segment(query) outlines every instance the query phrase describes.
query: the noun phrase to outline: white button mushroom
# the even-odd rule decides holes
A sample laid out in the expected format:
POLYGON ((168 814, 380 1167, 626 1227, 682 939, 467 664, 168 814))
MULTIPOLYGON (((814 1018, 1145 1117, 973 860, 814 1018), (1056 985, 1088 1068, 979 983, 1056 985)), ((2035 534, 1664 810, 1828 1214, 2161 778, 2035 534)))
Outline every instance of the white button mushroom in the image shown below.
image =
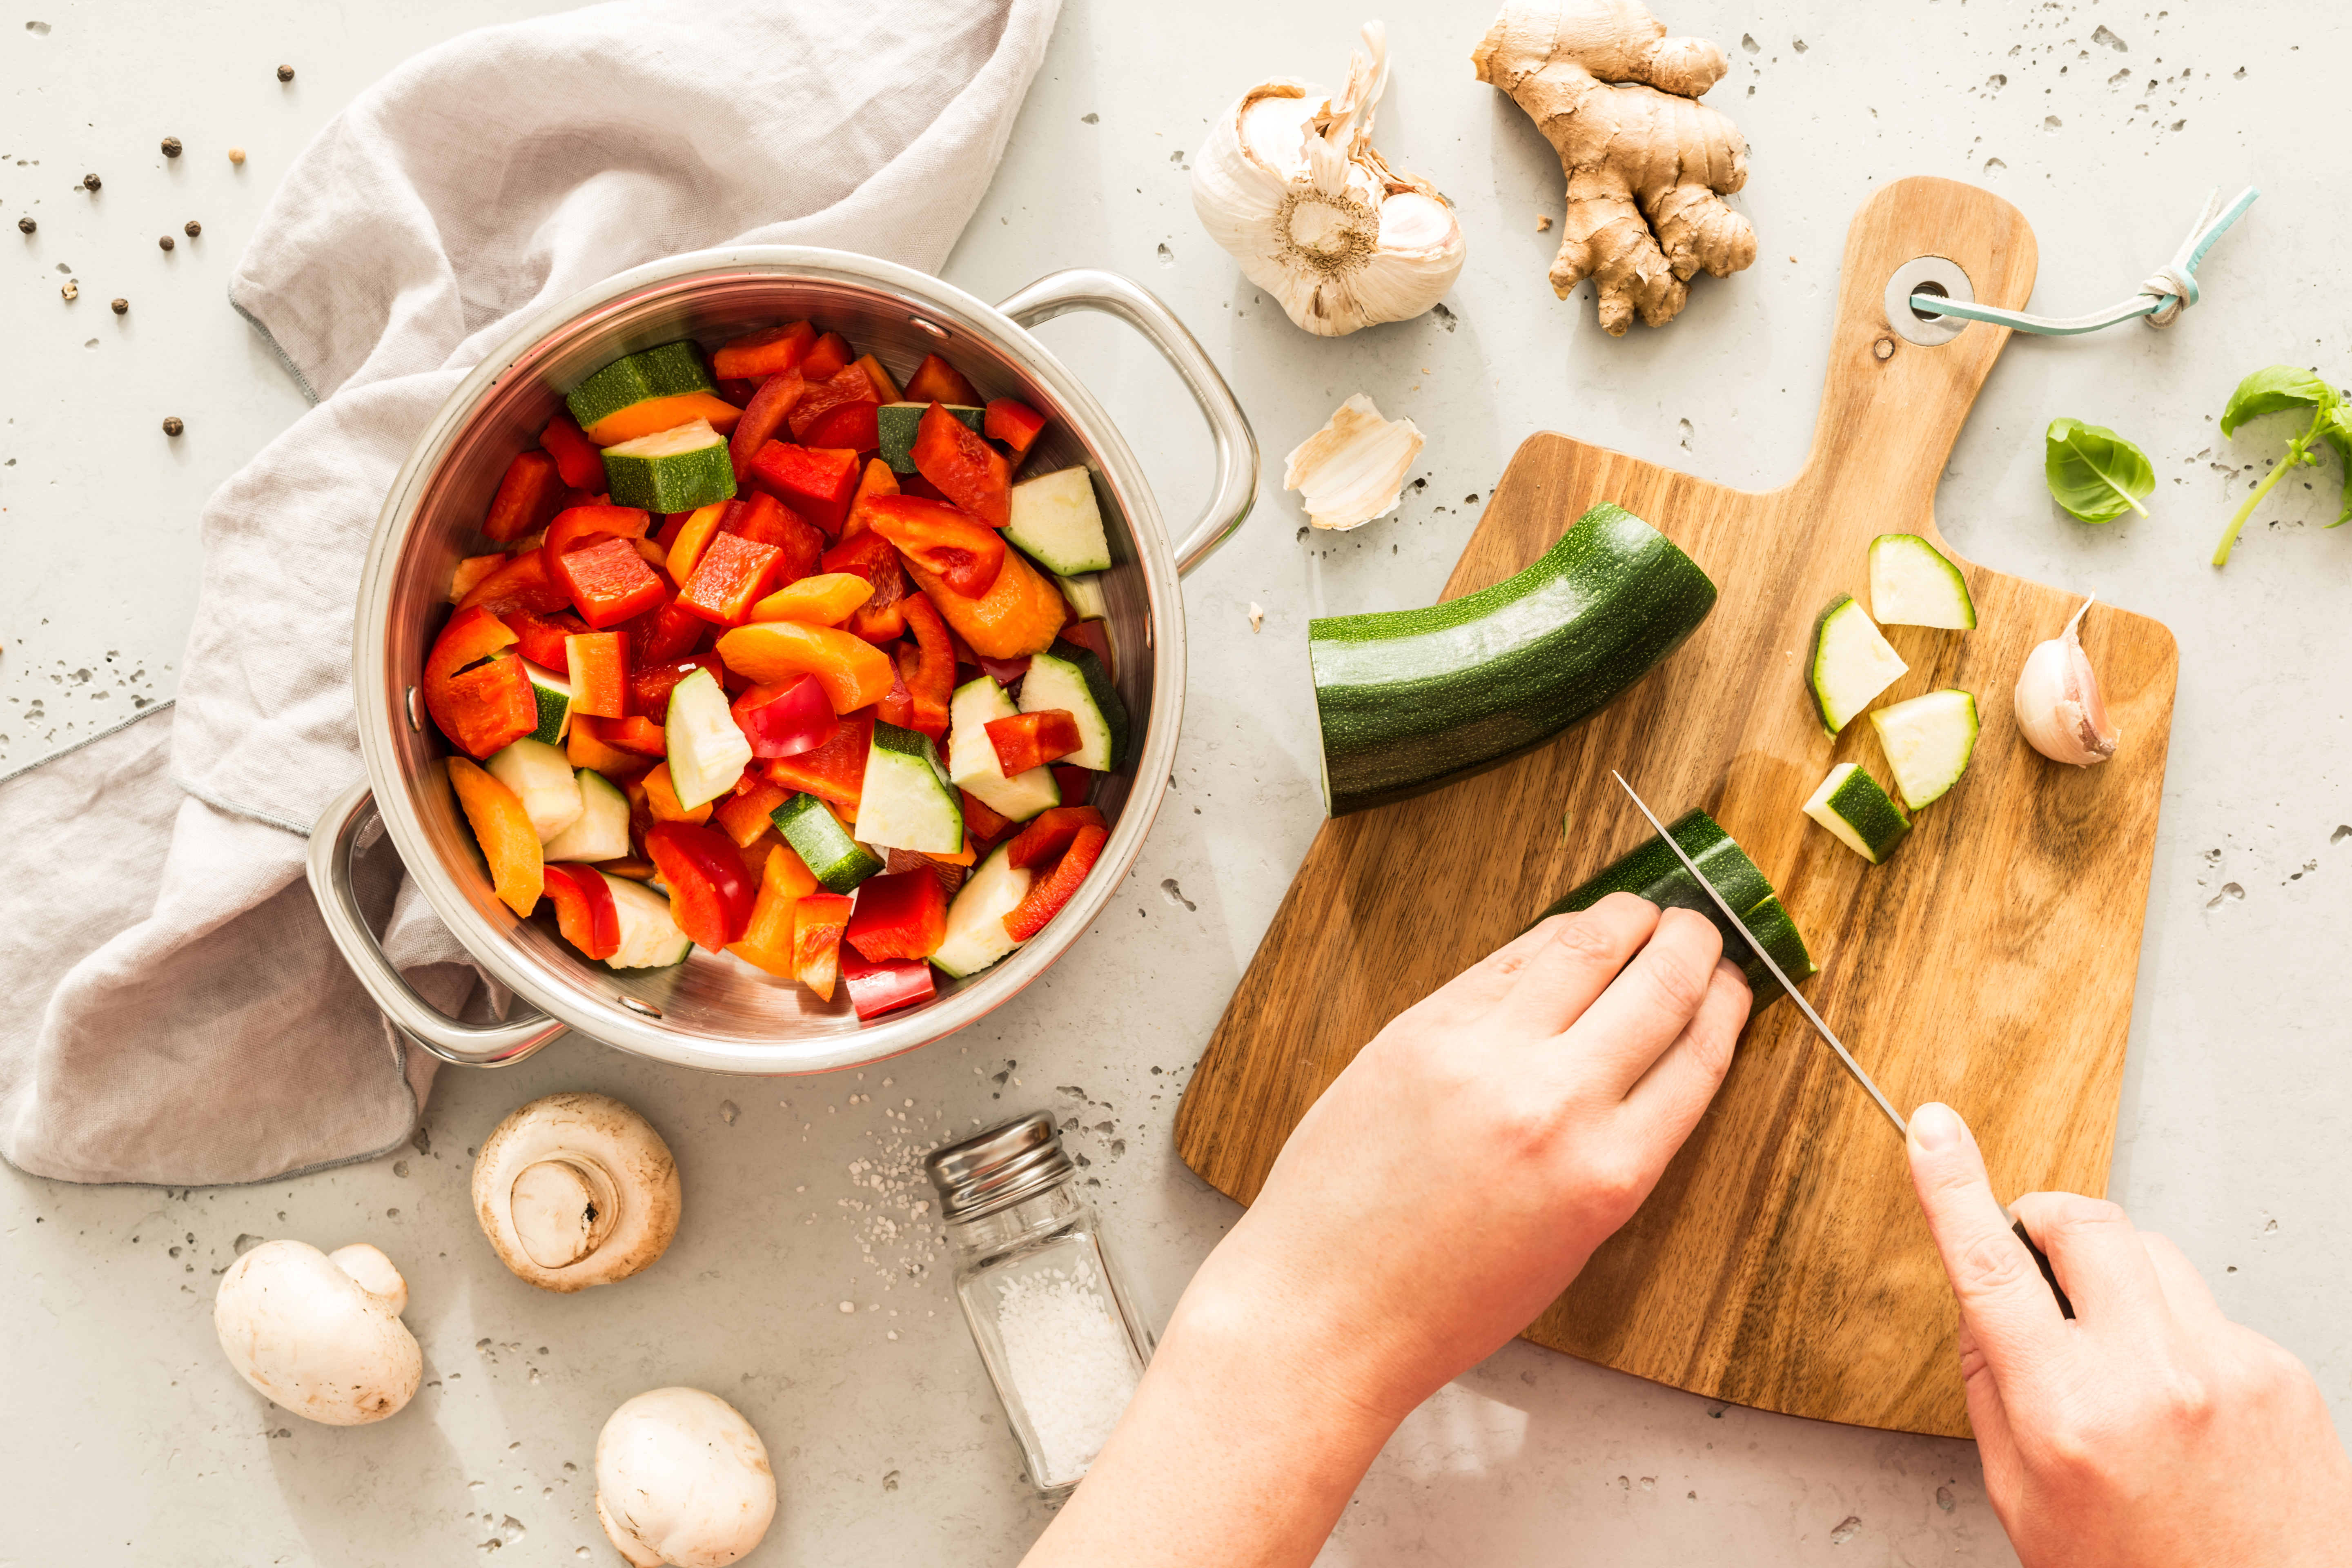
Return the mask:
POLYGON ((382 1420, 403 1408, 419 1386, 422 1367, 419 1345, 400 1318, 408 1300, 404 1281, 385 1255, 373 1246, 356 1243, 328 1255, 299 1240, 272 1240, 244 1253, 226 1271, 216 1294, 214 1326, 235 1370, 265 1396, 304 1418, 341 1426, 382 1420))
POLYGON ((757 1547, 775 1514, 776 1485, 761 1439, 742 1415, 723 1400, 694 1388, 668 1387, 636 1395, 614 1411, 601 1432, 595 1454, 597 1514, 613 1543, 635 1568, 721 1568, 757 1547))
POLYGON ((680 1211, 680 1188, 671 1152, 658 1133, 629 1106, 604 1095, 572 1092, 548 1096, 515 1110, 494 1130, 478 1156, 471 1190, 479 1223, 500 1259, 515 1275, 548 1291, 569 1292, 628 1278, 659 1259, 674 1236, 680 1211))

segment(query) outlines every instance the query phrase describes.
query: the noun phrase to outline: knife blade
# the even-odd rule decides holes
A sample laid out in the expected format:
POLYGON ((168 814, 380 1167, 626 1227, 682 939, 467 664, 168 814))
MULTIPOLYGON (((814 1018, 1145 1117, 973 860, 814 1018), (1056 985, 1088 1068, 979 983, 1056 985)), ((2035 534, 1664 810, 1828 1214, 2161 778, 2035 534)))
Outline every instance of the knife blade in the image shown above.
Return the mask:
MULTIPOLYGON (((1745 923, 1621 773, 1612 770, 1612 775, 1684 868, 1735 929, 1748 935, 1748 945, 1853 1079, 1866 1092, 1901 1136, 1907 1140, 1907 1124, 1867 1073, 1807 1000, 1765 947, 1748 932, 1745 923)), ((2070 1300, 2057 1281, 2050 1261, 2012 1212, 2004 1206, 2002 1211, 2018 1238, 2026 1246, 2066 1319, 2075 1315, 2070 1300)))

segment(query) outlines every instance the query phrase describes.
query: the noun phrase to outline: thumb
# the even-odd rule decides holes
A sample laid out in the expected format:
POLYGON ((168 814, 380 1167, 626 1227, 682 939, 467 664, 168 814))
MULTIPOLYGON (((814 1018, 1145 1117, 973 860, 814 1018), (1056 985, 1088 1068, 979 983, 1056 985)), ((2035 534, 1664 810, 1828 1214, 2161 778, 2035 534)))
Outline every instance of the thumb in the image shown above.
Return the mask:
POLYGON ((1979 1149, 1963 1121, 1949 1107, 1931 1101, 1917 1108, 1910 1121, 1906 1142, 1915 1188, 1957 1300, 1963 1324, 1998 1384, 2054 1355, 2065 1325, 2055 1300, 1991 1190, 1979 1149))

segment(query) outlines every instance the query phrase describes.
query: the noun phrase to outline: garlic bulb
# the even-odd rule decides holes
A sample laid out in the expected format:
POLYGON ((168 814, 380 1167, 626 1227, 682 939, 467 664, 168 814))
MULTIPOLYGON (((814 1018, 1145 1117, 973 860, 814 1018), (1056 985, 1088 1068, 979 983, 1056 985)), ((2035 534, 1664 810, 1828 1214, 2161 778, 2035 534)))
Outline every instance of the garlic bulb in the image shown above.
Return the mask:
POLYGON ((1325 426, 1287 455, 1284 489, 1300 491, 1312 526, 1340 531, 1355 528, 1394 509, 1400 502, 1404 479, 1425 439, 1411 420, 1386 421, 1367 395, 1358 393, 1346 401, 1325 426))
POLYGON ((1374 110, 1389 79, 1383 26, 1367 22, 1361 35, 1370 55, 1351 54, 1346 86, 1336 100, 1319 87, 1284 78, 1265 81, 1244 95, 1216 125, 1192 172, 1194 208, 1213 238, 1237 259, 1248 279, 1277 298, 1295 324, 1318 335, 1340 336, 1364 326, 1418 316, 1436 302, 1457 278, 1465 259, 1465 239, 1449 204, 1427 181, 1392 170, 1370 143, 1374 110))
POLYGON ((2095 595, 2069 620, 2059 637, 2042 642, 2032 650, 2021 670, 2014 689, 2015 714, 2021 731, 2034 749, 2053 761, 2086 767, 2112 757, 2122 735, 2110 725, 2095 675, 2077 637, 2076 626, 2095 599, 2095 595))

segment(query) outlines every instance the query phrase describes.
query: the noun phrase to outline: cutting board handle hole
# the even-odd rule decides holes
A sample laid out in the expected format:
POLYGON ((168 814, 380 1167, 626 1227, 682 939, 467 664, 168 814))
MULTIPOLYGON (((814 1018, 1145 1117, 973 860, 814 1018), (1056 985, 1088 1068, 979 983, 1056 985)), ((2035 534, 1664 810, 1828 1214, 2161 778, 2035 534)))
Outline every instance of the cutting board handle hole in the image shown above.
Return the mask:
POLYGON ((1888 326, 1901 337, 1918 346, 1937 347, 1955 340, 1970 323, 1963 319, 1936 315, 1920 310, 1910 302, 1913 294, 1926 294, 1972 304, 1976 297, 1966 271, 1950 258, 1930 255, 1914 258, 1896 268, 1887 282, 1883 302, 1888 326))

